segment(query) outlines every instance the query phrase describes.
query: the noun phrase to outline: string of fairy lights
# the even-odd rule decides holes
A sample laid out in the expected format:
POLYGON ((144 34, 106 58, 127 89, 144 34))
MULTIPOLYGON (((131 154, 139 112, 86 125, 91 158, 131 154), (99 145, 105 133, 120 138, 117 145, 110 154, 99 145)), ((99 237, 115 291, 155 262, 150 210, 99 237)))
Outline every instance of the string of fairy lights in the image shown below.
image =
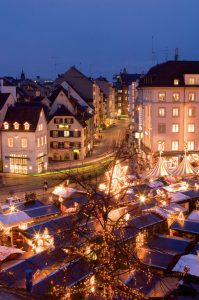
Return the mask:
MULTIPOLYGON (((60 244, 55 245, 72 257, 71 260, 67 258, 67 266, 62 266, 52 270, 68 270, 68 265, 74 263, 74 259, 83 259, 88 264, 90 271, 86 274, 84 279, 77 283, 75 286, 69 287, 65 285, 57 285, 52 282, 52 287, 49 293, 56 299, 69 299, 78 294, 89 295, 87 294, 103 295, 103 299, 111 299, 112 296, 117 297, 121 296, 125 299, 143 299, 145 298, 142 292, 136 288, 136 277, 134 283, 134 287, 128 287, 120 278, 122 274, 129 272, 133 274, 139 271, 143 273, 149 283, 152 277, 150 267, 143 266, 137 258, 135 250, 139 251, 145 243, 144 233, 139 233, 136 238, 136 244, 132 243, 125 239, 125 231, 131 218, 131 211, 125 211, 118 216, 116 214, 115 219, 110 215, 114 208, 118 211, 120 201, 124 196, 129 187, 126 177, 127 167, 120 164, 117 160, 111 171, 106 172, 106 182, 99 185, 100 194, 93 193, 88 197, 88 201, 82 207, 79 212, 80 219, 76 219, 70 231, 63 230, 59 230, 60 244), (71 237, 70 246, 65 246, 61 239, 61 234, 65 235, 67 231, 71 237), (99 227, 97 231, 95 227, 99 227)), ((46 247, 53 250, 55 241, 46 228, 43 233, 39 233, 33 238, 36 240, 35 253, 38 250, 43 250, 44 240, 46 243, 46 247)), ((146 202, 146 196, 142 194, 138 197, 141 203, 146 202)), ((45 270, 51 270, 51 268, 46 267, 45 270)), ((67 284, 67 273, 65 279, 67 284)), ((179 218, 183 219, 182 214, 179 218)), ((66 262, 64 258, 63 264, 66 262)))

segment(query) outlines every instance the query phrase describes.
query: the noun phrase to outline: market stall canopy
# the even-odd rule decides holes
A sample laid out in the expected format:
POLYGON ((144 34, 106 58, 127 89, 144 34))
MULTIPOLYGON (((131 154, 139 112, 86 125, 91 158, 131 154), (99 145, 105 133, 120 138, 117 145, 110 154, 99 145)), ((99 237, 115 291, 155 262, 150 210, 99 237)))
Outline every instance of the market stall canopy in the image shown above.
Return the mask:
POLYGON ((184 268, 187 266, 188 266, 190 270, 189 269, 189 274, 195 276, 199 277, 199 266, 198 259, 197 255, 191 254, 186 255, 182 256, 174 267, 173 270, 175 272, 184 272, 184 268))
POLYGON ((4 228, 10 228, 18 226, 25 223, 26 224, 32 222, 33 222, 33 220, 28 214, 23 211, 18 211, 20 212, 16 212, 7 214, 0 214, 0 225, 4 228))
POLYGON ((165 176, 168 176, 169 174, 169 172, 164 163, 164 159, 160 156, 157 162, 153 168, 149 171, 146 177, 147 178, 157 178, 165 176))
POLYGON ((172 175, 177 176, 196 174, 197 174, 197 170, 191 165, 186 154, 186 152, 184 156, 184 157, 180 164, 178 166, 172 173, 172 175))
POLYGON ((67 198, 76 193, 81 193, 81 191, 79 191, 76 189, 68 187, 65 187, 63 185, 55 187, 54 192, 53 190, 52 194, 63 198, 67 198))
POLYGON ((20 256, 25 252, 21 250, 20 249, 8 247, 0 245, 0 261, 1 263, 7 260, 13 259, 20 256))

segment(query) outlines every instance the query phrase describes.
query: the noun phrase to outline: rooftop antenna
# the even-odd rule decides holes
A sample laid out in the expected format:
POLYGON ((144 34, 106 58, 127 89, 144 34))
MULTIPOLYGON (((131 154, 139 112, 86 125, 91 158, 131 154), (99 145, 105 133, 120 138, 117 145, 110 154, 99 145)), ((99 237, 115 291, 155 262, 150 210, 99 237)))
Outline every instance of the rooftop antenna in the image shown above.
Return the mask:
POLYGON ((179 57, 179 48, 175 48, 175 61, 178 61, 179 57))

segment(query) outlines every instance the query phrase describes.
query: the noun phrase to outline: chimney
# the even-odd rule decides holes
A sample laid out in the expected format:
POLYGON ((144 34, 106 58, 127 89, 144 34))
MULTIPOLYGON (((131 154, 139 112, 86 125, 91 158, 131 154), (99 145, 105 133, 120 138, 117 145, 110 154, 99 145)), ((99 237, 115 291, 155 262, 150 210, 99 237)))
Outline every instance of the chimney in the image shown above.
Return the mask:
POLYGON ((179 49, 177 48, 175 48, 175 61, 178 61, 179 57, 179 49))

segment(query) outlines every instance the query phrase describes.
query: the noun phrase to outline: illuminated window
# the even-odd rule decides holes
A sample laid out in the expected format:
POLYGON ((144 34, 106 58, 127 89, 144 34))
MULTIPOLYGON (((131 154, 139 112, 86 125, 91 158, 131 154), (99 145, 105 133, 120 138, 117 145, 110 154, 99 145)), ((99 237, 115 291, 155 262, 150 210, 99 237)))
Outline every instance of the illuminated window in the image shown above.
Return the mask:
POLYGON ((174 79, 174 85, 179 85, 179 80, 178 79, 174 79))
POLYGON ((189 93, 188 96, 189 101, 195 101, 195 93, 191 92, 193 93, 189 93))
POLYGON ((44 143, 46 146, 47 142, 47 136, 44 136, 44 143))
POLYGON ((121 103, 118 103, 118 107, 121 107, 121 103))
POLYGON ((158 97, 159 101, 165 101, 166 99, 166 93, 159 93, 158 97))
POLYGON ((38 131, 42 131, 43 129, 43 124, 42 123, 38 125, 38 131))
POLYGON ((179 117, 180 112, 179 108, 172 108, 172 116, 175 117, 179 117))
POLYGON ((189 151, 194 150, 195 146, 195 142, 193 141, 188 141, 187 146, 189 151))
POLYGON ((180 94, 178 93, 173 93, 173 101, 179 101, 180 99, 180 94))
POLYGON ((10 148, 14 146, 14 139, 12 138, 8 138, 8 143, 7 144, 9 148, 10 146, 10 148))
POLYGON ((188 124, 188 132, 191 133, 195 132, 195 124, 188 124))
POLYGON ((9 128, 9 124, 6 122, 4 122, 4 129, 8 130, 9 128))
POLYGON ((121 97, 118 97, 118 100, 121 100, 121 97))
POLYGON ((189 108, 188 111, 188 116, 191 117, 195 117, 196 113, 196 109, 194 108, 189 108))
POLYGON ((64 137, 69 137, 70 135, 70 131, 64 131, 64 137))
POLYGON ((166 124, 158 124, 158 133, 161 134, 167 133, 166 132, 166 124))
POLYGON ((37 138, 37 146, 39 149, 40 145, 40 138, 37 138))
POLYGON ((29 130, 30 128, 30 124, 27 122, 25 122, 24 125, 25 130, 29 130))
POLYGON ((172 151, 178 151, 179 145, 179 141, 172 141, 172 151))
POLYGON ((172 124, 172 132, 175 133, 179 132, 179 124, 172 124))
POLYGON ((190 77, 189 80, 189 84, 191 85, 195 85, 195 78, 194 77, 190 77))
POLYGON ((14 128, 15 130, 19 130, 19 123, 17 122, 14 123, 14 128))
POLYGON ((161 117, 165 117, 166 115, 166 109, 164 108, 159 108, 158 111, 158 116, 161 117))
POLYGON ((21 147, 23 148, 27 148, 28 146, 28 142, 27 138, 21 138, 21 147))

